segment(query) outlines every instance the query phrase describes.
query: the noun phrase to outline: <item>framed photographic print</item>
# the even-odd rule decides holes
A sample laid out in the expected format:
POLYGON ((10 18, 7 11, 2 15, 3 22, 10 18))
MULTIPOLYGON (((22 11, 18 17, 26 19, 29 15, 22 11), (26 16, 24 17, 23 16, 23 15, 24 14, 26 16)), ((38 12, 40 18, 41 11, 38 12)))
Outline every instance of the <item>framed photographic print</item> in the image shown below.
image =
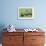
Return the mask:
POLYGON ((18 19, 33 19, 34 17, 34 8, 30 7, 19 7, 18 10, 18 19))

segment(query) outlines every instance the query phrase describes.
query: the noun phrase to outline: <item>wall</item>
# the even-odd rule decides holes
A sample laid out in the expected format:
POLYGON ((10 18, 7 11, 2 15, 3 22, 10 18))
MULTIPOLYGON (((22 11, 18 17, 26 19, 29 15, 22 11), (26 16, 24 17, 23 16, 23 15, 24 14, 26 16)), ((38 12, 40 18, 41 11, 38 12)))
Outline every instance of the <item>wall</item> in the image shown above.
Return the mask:
POLYGON ((1 0, 1 9, 0 22, 1 23, 7 26, 7 25, 11 24, 15 25, 16 28, 25 28, 34 27, 38 27, 40 25, 42 27, 46 28, 46 20, 45 22, 46 18, 46 7, 45 3, 46 5, 46 0, 1 0), (28 7, 33 7, 34 8, 34 12, 35 18, 31 20, 18 20, 17 17, 18 13, 17 12, 17 8, 20 7, 25 7, 23 6, 28 7))

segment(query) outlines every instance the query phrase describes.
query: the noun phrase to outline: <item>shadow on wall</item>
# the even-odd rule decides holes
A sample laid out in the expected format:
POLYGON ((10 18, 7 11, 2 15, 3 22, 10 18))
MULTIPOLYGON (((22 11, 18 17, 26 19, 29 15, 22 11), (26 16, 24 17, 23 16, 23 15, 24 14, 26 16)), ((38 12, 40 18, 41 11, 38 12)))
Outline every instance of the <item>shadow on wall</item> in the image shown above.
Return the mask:
POLYGON ((6 32, 6 26, 4 24, 0 24, 0 43, 2 43, 2 36, 3 36, 2 32, 6 32), (5 31, 4 29, 5 27, 5 31))

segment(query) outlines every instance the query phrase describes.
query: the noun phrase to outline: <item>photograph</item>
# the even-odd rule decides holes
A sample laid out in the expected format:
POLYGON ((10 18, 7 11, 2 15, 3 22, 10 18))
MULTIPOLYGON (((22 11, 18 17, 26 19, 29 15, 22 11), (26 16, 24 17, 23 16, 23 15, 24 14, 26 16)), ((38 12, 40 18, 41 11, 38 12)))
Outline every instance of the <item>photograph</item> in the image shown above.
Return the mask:
POLYGON ((33 19, 34 15, 34 8, 30 7, 19 7, 18 10, 18 19, 33 19))
POLYGON ((0 0, 0 46, 46 46, 46 0, 0 0))

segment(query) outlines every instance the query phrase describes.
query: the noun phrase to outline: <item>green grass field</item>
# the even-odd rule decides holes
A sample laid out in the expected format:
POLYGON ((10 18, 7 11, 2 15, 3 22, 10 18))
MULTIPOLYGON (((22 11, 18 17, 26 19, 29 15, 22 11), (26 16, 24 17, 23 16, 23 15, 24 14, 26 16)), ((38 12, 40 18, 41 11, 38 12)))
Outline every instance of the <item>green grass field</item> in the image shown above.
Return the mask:
POLYGON ((24 8, 22 9, 23 8, 19 9, 20 17, 32 17, 32 9, 26 9, 24 8))

